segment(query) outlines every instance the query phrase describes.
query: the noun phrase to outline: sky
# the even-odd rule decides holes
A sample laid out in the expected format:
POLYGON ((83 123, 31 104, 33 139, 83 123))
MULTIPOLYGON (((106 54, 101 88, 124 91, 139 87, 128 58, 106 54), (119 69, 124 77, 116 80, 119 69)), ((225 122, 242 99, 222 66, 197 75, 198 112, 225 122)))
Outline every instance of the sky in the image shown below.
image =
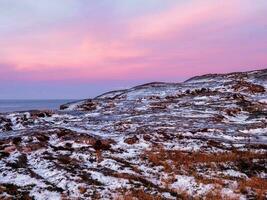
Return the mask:
POLYGON ((92 97, 110 90, 119 89, 153 81, 179 82, 196 75, 211 73, 220 73, 251 70, 267 68, 267 0, 233 0, 229 1, 221 0, 105 0, 98 1, 80 0, 47 0, 43 1, 29 0, 0 0, 0 99, 76 99, 92 97))

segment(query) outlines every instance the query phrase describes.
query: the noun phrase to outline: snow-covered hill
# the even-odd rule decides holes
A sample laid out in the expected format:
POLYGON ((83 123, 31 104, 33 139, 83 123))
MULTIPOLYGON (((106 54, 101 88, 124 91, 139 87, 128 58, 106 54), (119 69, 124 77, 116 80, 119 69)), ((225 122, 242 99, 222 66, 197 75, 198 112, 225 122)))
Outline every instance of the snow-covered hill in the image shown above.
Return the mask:
POLYGON ((267 197, 267 72, 263 70, 240 73, 206 75, 192 78, 182 83, 151 83, 124 90, 109 92, 94 98, 62 105, 60 111, 35 111, 0 114, 0 197, 10 197, 26 199, 128 199, 188 199, 192 198, 209 199, 254 199, 267 197))

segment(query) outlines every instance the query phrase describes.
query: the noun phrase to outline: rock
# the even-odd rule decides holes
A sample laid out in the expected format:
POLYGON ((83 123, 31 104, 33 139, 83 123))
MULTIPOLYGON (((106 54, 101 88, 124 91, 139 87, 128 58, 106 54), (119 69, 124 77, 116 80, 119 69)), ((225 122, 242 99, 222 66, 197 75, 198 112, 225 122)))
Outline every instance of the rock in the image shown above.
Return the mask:
POLYGON ((101 150, 109 150, 111 147, 110 143, 107 141, 103 141, 98 139, 98 141, 97 139, 93 145, 93 147, 96 151, 101 150))
POLYGON ((49 136, 48 136, 44 134, 40 134, 35 137, 41 142, 47 142, 49 140, 49 136))
POLYGON ((12 124, 11 120, 6 118, 2 116, 0 116, 0 130, 1 132, 1 128, 3 132, 10 131, 12 131, 12 124))
POLYGON ((97 103, 92 101, 93 100, 87 100, 87 101, 80 105, 78 105, 78 109, 84 111, 91 111, 96 109, 97 107, 97 103))
POLYGON ((7 157, 11 156, 10 155, 10 153, 3 151, 4 152, 0 151, 0 159, 7 157))
POLYGON ((12 127, 12 123, 7 123, 5 124, 4 124, 2 129, 4 132, 8 131, 12 131, 13 130, 12 127))
POLYGON ((47 111, 49 110, 45 111, 47 110, 43 111, 33 111, 29 114, 31 114, 31 117, 36 118, 40 118, 51 117, 53 113, 52 111, 47 111))
POLYGON ((234 91, 238 92, 253 93, 251 94, 259 93, 263 93, 265 92, 265 88, 263 86, 248 82, 244 81, 239 81, 234 85, 233 86, 234 91))
POLYGON ((127 121, 120 121, 122 122, 118 122, 114 124, 114 130, 120 132, 126 131, 126 130, 131 128, 131 122, 127 121))
POLYGON ((11 145, 13 146, 9 146, 4 148, 4 152, 8 153, 12 153, 13 152, 17 150, 15 149, 17 149, 15 145, 11 145))
POLYGON ((85 187, 79 186, 78 188, 81 194, 82 194, 86 193, 87 189, 85 187))
POLYGON ((16 137, 12 139, 13 144, 15 145, 19 145, 20 144, 22 140, 21 137, 16 137))
POLYGON ((156 103, 151 103, 150 106, 151 109, 154 110, 162 110, 167 109, 167 104, 163 102, 154 102, 156 103))
POLYGON ((62 138, 62 137, 73 136, 74 133, 75 135, 75 133, 69 130, 65 129, 60 129, 55 132, 57 135, 57 137, 62 138))
POLYGON ((17 158, 18 159, 12 162, 8 163, 9 166, 16 169, 19 168, 25 168, 27 165, 27 156, 24 154, 22 154, 17 158))
POLYGON ((69 106, 67 105, 60 105, 60 110, 65 110, 69 108, 69 106))
POLYGON ((135 136, 131 137, 130 137, 124 140, 124 142, 131 145, 136 143, 140 140, 135 136))
POLYGON ((241 109, 239 108, 227 108, 229 109, 225 109, 224 111, 227 115, 231 116, 235 116, 241 112, 241 109))
POLYGON ((145 141, 149 141, 153 138, 148 134, 145 134, 144 136, 143 134, 143 138, 145 141))

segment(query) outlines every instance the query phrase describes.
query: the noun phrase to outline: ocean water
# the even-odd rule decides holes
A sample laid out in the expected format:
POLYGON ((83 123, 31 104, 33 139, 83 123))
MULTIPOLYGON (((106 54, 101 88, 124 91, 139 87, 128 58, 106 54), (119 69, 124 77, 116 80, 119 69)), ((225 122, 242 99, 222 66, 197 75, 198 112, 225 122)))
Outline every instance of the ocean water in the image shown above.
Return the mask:
POLYGON ((19 111, 36 110, 41 109, 39 110, 45 109, 54 110, 59 109, 60 105, 70 102, 74 101, 76 101, 72 99, 69 99, 65 100, 0 100, 0 113, 7 112, 19 111))

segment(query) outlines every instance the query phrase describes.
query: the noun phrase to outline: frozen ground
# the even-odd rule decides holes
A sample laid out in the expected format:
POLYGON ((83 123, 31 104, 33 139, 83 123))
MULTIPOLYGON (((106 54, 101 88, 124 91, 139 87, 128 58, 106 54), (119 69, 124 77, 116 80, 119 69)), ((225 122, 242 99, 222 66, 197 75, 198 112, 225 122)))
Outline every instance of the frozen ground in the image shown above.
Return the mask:
POLYGON ((46 111, 35 111, 1 114, 0 122, 0 198, 7 199, 109 199, 211 199, 265 199, 267 195, 267 70, 219 75, 207 75, 193 78, 183 83, 152 83, 125 90, 110 92, 88 100, 62 105, 61 110, 56 112, 46 111))

